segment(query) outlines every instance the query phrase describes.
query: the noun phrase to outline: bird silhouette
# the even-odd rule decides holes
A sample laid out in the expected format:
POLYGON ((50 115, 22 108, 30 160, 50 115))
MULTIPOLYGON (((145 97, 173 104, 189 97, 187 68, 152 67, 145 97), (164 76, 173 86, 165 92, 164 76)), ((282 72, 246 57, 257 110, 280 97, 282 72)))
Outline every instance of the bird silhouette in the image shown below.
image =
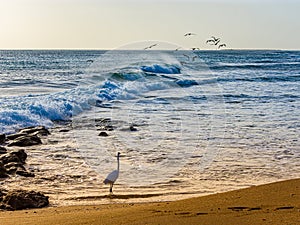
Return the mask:
POLYGON ((119 175, 120 164, 119 160, 120 156, 120 152, 118 152, 117 155, 117 169, 108 174, 106 178, 103 182, 105 184, 110 184, 110 188, 109 190, 111 195, 112 193, 113 186, 119 175))
POLYGON ((209 43, 213 43, 214 45, 215 41, 213 39, 209 39, 205 42, 208 44, 209 43))
POLYGON ((221 39, 214 36, 211 36, 212 39, 216 42, 220 40, 221 39))
POLYGON ((220 39, 219 39, 215 41, 214 45, 218 45, 218 44, 220 41, 220 39))
POLYGON ((156 43, 149 46, 144 48, 144 50, 151 49, 153 47, 157 46, 159 44, 156 43))
POLYGON ((206 41, 206 44, 214 45, 218 45, 219 41, 220 43, 220 38, 214 37, 216 36, 211 36, 211 38, 206 41))
POLYGON ((221 47, 226 47, 226 44, 222 43, 224 44, 220 44, 218 47, 218 49, 223 48, 221 47))
POLYGON ((194 33, 189 32, 183 35, 186 37, 187 36, 197 35, 194 33))

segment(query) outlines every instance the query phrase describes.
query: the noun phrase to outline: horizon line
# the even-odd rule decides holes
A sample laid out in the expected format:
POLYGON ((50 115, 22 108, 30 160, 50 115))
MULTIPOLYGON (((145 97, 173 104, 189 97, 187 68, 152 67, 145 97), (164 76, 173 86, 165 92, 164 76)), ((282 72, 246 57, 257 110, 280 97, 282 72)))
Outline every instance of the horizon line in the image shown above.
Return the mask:
MULTIPOLYGON (((56 51, 61 51, 59 50, 66 51, 109 51, 120 50, 139 51, 175 51, 171 49, 151 49, 147 50, 141 49, 128 49, 108 48, 0 48, 0 51, 44 51, 56 51)), ((253 50, 272 51, 300 51, 300 49, 291 49, 263 48, 229 48, 225 49, 201 49, 197 50, 187 49, 180 49, 176 51, 225 51, 244 50, 249 51, 253 50)))

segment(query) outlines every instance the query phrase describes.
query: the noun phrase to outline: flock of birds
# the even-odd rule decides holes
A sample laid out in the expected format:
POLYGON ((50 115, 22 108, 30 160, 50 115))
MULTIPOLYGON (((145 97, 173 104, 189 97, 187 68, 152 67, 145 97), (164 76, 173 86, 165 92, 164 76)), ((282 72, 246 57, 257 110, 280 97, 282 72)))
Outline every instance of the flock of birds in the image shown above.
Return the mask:
MULTIPOLYGON (((217 49, 220 49, 226 47, 226 44, 224 43, 219 43, 221 42, 221 38, 213 36, 210 37, 210 38, 206 40, 206 44, 213 45, 211 46, 216 46, 217 49)), ((144 50, 147 50, 152 48, 158 45, 158 43, 154 43, 156 44, 152 44, 144 48, 144 50)), ((197 35, 196 33, 189 32, 184 34, 184 37, 187 37, 197 35)), ((196 50, 200 50, 201 49, 197 47, 194 47, 190 49, 194 51, 196 50)), ((177 48, 176 47, 175 51, 178 51, 181 47, 177 48)))
MULTIPOLYGON (((108 174, 106 178, 103 182, 105 184, 109 184, 110 186, 109 191, 111 195, 113 192, 113 186, 119 176, 120 164, 120 152, 118 152, 117 155, 117 169, 108 174)), ((212 37, 207 40, 206 39, 206 44, 212 45, 217 47, 217 49, 219 49, 227 46, 226 45, 225 43, 220 43, 221 39, 214 36, 210 36, 212 37)), ((158 45, 158 43, 154 43, 156 44, 152 44, 144 48, 144 50, 147 50, 152 48, 158 45)), ((197 34, 193 33, 190 32, 183 35, 186 37, 195 35, 197 34)), ((198 48, 194 47, 190 49, 193 50, 201 50, 198 48)), ((184 56, 190 59, 190 56, 184 54, 184 56)), ((178 51, 181 47, 177 48, 176 47, 175 51, 178 51)), ((194 61, 196 56, 195 56, 191 59, 194 61)))
POLYGON ((211 38, 206 41, 206 44, 214 45, 217 46, 218 50, 219 49, 223 47, 226 47, 226 44, 224 43, 220 43, 221 39, 219 38, 214 37, 216 36, 211 36, 211 38))

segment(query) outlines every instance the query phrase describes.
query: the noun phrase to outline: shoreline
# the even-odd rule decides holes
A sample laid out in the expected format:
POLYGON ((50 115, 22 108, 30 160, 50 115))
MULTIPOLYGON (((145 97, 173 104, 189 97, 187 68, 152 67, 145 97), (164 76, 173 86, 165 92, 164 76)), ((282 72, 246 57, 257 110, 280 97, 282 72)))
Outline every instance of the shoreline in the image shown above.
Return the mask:
POLYGON ((116 224, 193 224, 247 224, 251 225, 262 224, 286 224, 295 225, 300 223, 300 178, 272 183, 221 193, 175 201, 167 202, 137 203, 121 204, 86 205, 66 206, 16 211, 0 211, 1 225, 20 224, 50 225, 55 224, 116 224))

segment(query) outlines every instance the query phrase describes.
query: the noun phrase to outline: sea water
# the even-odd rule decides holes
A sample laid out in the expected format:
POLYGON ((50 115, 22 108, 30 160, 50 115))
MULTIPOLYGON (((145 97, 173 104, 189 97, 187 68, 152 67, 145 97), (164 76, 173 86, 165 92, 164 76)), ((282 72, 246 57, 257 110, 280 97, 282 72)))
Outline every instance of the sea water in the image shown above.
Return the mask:
POLYGON ((120 176, 113 190, 129 197, 140 194, 149 195, 155 193, 161 201, 164 196, 178 198, 185 196, 206 194, 229 190, 267 182, 299 177, 300 167, 300 118, 300 51, 230 50, 216 51, 160 50, 128 50, 120 49, 111 51, 67 51, 63 50, 33 51, 14 50, 0 51, 0 133, 12 133, 22 127, 42 125, 54 130, 43 146, 28 148, 29 157, 27 167, 38 175, 30 181, 17 177, 1 182, 8 187, 17 183, 29 188, 34 185, 60 200, 59 193, 63 193, 67 196, 99 196, 109 190, 103 185, 102 181, 109 172, 116 168, 116 153, 121 152, 120 176), (102 131, 108 133, 107 137, 97 136, 102 131), (58 132, 67 127, 70 132, 58 132))

